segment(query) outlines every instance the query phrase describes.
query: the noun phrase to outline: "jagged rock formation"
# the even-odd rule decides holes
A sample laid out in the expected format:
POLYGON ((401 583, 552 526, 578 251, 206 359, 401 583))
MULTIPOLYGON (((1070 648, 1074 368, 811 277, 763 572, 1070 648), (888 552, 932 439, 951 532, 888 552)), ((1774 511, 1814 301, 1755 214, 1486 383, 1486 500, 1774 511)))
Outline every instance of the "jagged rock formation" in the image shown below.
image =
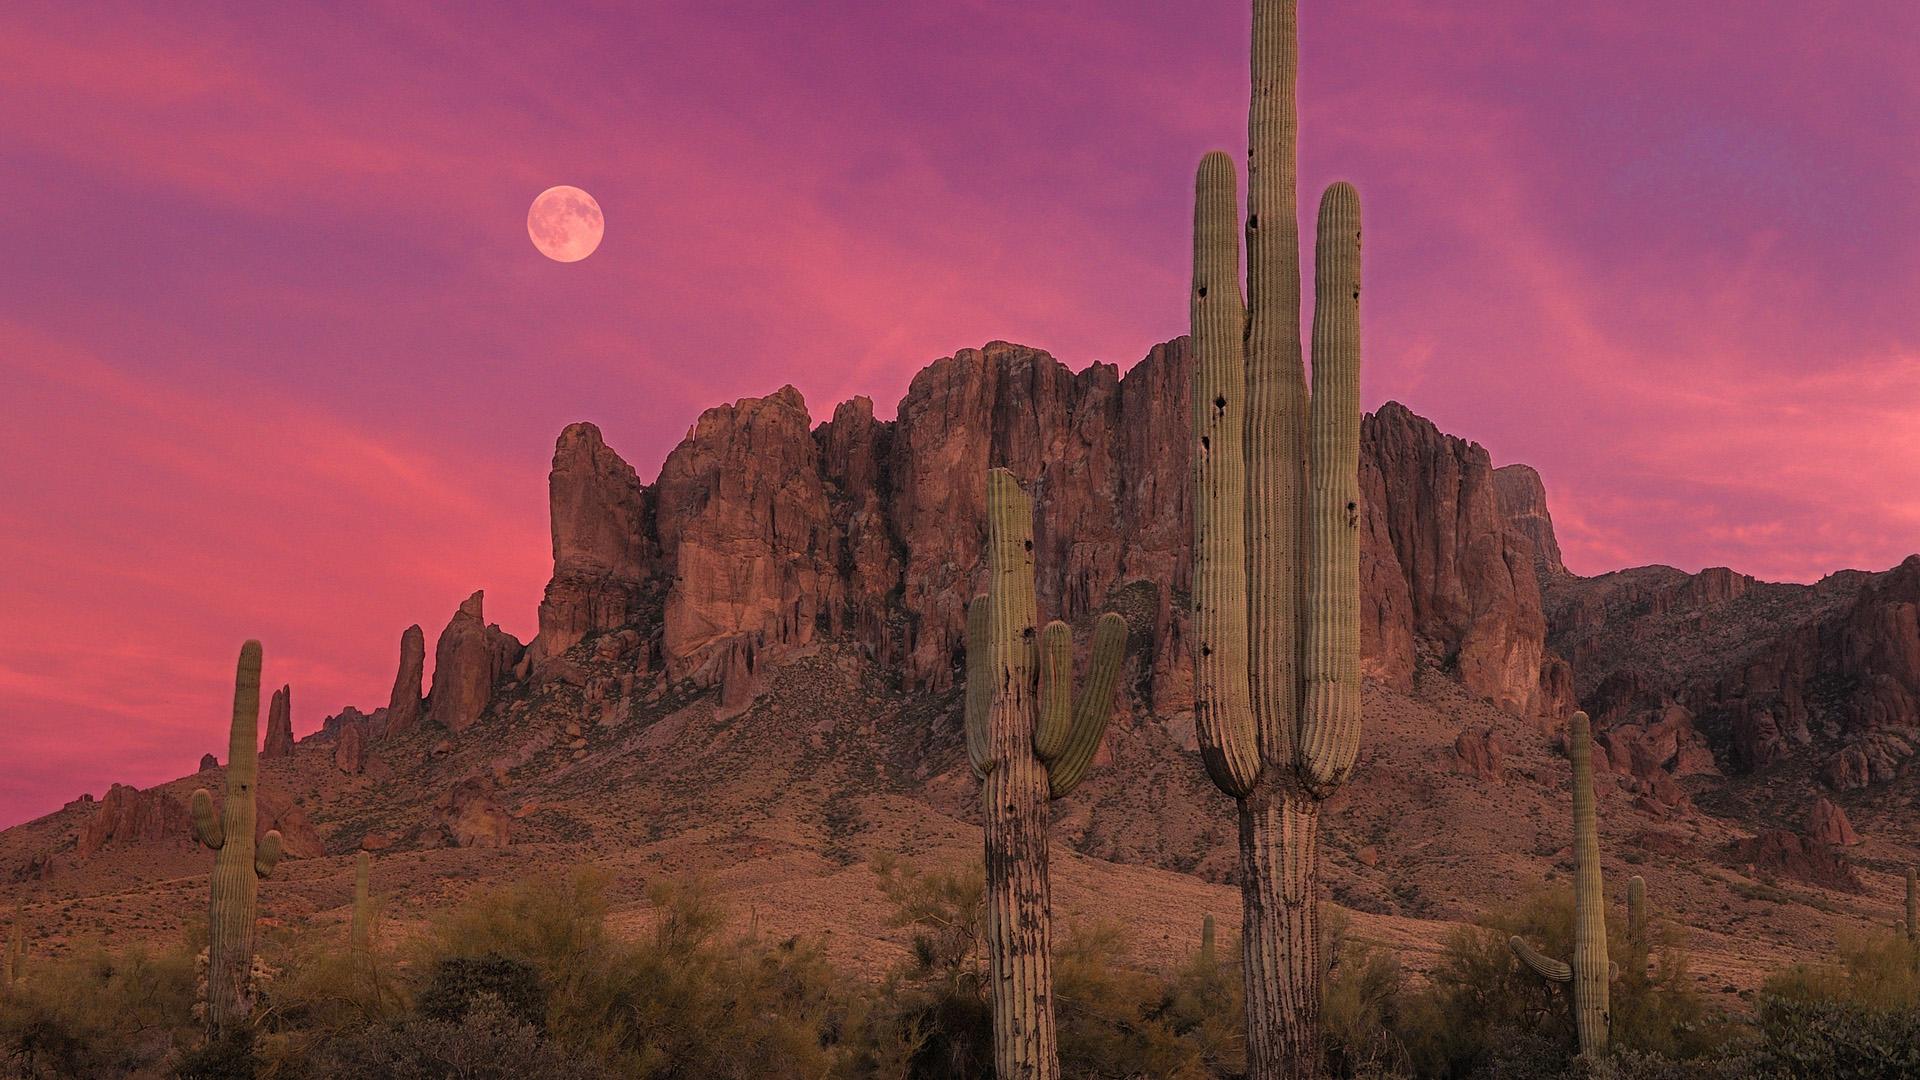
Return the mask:
POLYGON ((560 677, 576 682, 578 673, 557 663, 566 651, 590 634, 616 629, 641 619, 645 587, 657 561, 647 506, 648 492, 629 465, 605 445, 597 426, 578 422, 566 428, 557 440, 549 483, 550 517, 554 571, 539 610, 539 632, 530 648, 531 669, 537 678, 560 677))
POLYGON ((1491 728, 1462 730, 1454 745, 1452 767, 1457 771, 1489 780, 1500 780, 1504 774, 1505 747, 1497 732, 1491 728))
POLYGON ((1543 577, 1555 577, 1567 574, 1548 507, 1544 483, 1536 470, 1524 464, 1513 464, 1494 469, 1494 480, 1500 509, 1507 522, 1529 540, 1533 546, 1536 572, 1543 577))
POLYGON ((217 768, 219 764, 215 755, 211 753, 205 753, 202 757, 199 763, 198 771, 203 772, 212 769, 217 768))
POLYGON ((1783 877, 1848 892, 1860 892, 1864 887, 1857 873, 1830 844, 1784 829, 1772 829, 1734 845, 1731 854, 1734 861, 1745 866, 1749 872, 1771 877, 1783 877))
MULTIPOLYGON (((952 685, 962 647, 965 608, 983 573, 984 474, 989 465, 1005 466, 1036 493, 1036 585, 1041 607, 1072 621, 1097 610, 1127 586, 1153 611, 1148 686, 1156 710, 1177 715, 1190 707, 1191 664, 1185 644, 1192 523, 1187 503, 1189 342, 1182 338, 1156 347, 1124 377, 1108 363, 1074 373, 1042 351, 998 341, 936 362, 916 375, 892 422, 877 421, 867 398, 853 398, 812 431, 804 402, 793 388, 707 410, 668 458, 655 485, 642 486, 591 425, 574 424, 558 440, 552 477, 556 569, 531 657, 536 676, 569 670, 568 649, 587 637, 630 626, 654 644, 626 662, 642 670, 656 657, 667 678, 709 688, 730 681, 738 698, 742 672, 824 634, 850 636, 899 667, 908 686, 939 691, 952 685), (648 596, 661 596, 657 621, 648 617, 648 596)), ((1404 689, 1421 657, 1456 672, 1469 688, 1511 709, 1556 707, 1542 690, 1545 628, 1533 572, 1533 543, 1502 516, 1490 463, 1482 447, 1446 436, 1399 405, 1389 404, 1363 426, 1364 660, 1368 674, 1404 689)))
POLYGON ((1815 799, 1809 810, 1807 835, 1810 839, 1834 847, 1845 847, 1860 844, 1860 839, 1844 811, 1823 795, 1815 799))
POLYGON ((272 694, 264 741, 260 754, 261 759, 283 758, 291 755, 294 745, 294 740, 291 727, 290 704, 290 686, 284 685, 272 694))
POLYGON ((511 818, 495 799, 493 781, 487 776, 477 776, 461 781, 440 797, 435 806, 447 836, 454 845, 460 847, 498 848, 507 846, 511 841, 511 818))
POLYGON ((1374 631, 1377 657, 1375 674, 1390 684, 1401 684, 1415 650, 1432 654, 1468 688, 1514 711, 1536 707, 1546 633, 1532 544, 1502 513, 1489 457, 1480 445, 1446 435, 1396 402, 1388 402, 1363 427, 1361 484, 1369 520, 1366 537, 1374 542, 1363 551, 1363 626, 1374 631), (1390 551, 1401 573, 1367 571, 1368 559, 1385 558, 1390 551))
POLYGON ((463 732, 479 719, 490 701, 496 681, 518 663, 522 650, 520 643, 495 625, 484 623, 482 592, 475 592, 461 605, 438 639, 433 687, 429 696, 428 719, 454 733, 463 732))
POLYGON ((176 798, 158 789, 145 791, 114 783, 80 831, 75 849, 76 855, 83 858, 93 855, 109 844, 176 841, 184 845, 189 839, 191 822, 186 806, 176 798))
POLYGON ((404 631, 401 640, 397 674, 388 705, 382 734, 390 736, 404 735, 417 727, 423 711, 424 637, 421 627, 415 623, 404 631))

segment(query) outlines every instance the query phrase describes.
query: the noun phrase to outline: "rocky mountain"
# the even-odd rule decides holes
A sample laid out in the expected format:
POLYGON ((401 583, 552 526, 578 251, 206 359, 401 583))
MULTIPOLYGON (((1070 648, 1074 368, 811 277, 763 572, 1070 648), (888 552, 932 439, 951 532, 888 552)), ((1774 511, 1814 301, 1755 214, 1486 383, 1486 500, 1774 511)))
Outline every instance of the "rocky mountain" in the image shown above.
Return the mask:
MULTIPOLYGON (((837 933, 835 954, 868 967, 895 948, 864 860, 883 851, 934 861, 977 857, 976 788, 963 761, 958 722, 964 608, 983 580, 985 469, 1004 464, 1034 491, 1038 602, 1084 637, 1094 615, 1113 609, 1130 625, 1123 697, 1093 780, 1057 808, 1062 898, 1071 913, 1126 916, 1146 958, 1172 956, 1208 909, 1232 918, 1230 805, 1204 781, 1194 754, 1188 626, 1188 344, 1176 338, 1126 372, 1098 363, 1076 373, 1044 352, 999 341, 937 361, 916 375, 890 422, 857 397, 817 424, 793 387, 706 410, 648 484, 586 423, 559 434, 549 479, 553 568, 534 640, 524 645, 485 620, 482 592, 461 603, 437 638, 430 688, 421 627, 403 633, 391 694, 369 714, 347 707, 297 745, 277 727, 291 688, 276 693, 261 781, 262 818, 290 836, 287 868, 261 895, 281 919, 326 921, 344 904, 347 853, 364 847, 406 891, 398 916, 422 918, 472 884, 593 859, 631 881, 692 870, 716 876, 768 926, 837 933)), ((1757 941, 1784 959, 1818 948, 1849 922, 1891 918, 1897 877, 1920 837, 1904 815, 1917 789, 1906 762, 1920 746, 1920 556, 1881 575, 1847 571, 1810 587, 1651 566, 1583 579, 1563 566, 1541 477, 1388 402, 1362 422, 1363 630, 1367 722, 1359 768, 1329 815, 1329 884, 1364 932, 1401 946, 1416 968, 1454 922, 1564 874, 1569 862, 1560 721, 1577 704, 1593 713, 1607 858, 1648 878, 1668 915, 1696 928, 1701 978, 1735 991, 1758 979, 1757 941)), ((0 883, 59 939, 96 929, 160 929, 185 919, 204 860, 185 839, 183 802, 204 774, 142 792, 121 787, 0 835, 0 883)))

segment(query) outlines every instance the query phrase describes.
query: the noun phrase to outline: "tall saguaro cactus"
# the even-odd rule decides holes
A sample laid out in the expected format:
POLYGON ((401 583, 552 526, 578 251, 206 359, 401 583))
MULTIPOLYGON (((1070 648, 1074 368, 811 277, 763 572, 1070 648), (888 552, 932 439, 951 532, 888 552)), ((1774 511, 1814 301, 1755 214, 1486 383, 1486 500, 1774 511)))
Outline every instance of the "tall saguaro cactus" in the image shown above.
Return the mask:
POLYGON ((1920 872, 1911 866, 1906 870, 1905 883, 1905 934, 1909 941, 1920 941, 1920 872))
POLYGON ((219 817, 215 816, 211 793, 203 787, 192 794, 192 814, 197 837, 217 854, 211 881, 207 983, 207 1023, 216 1034, 245 1021, 251 1008, 246 987, 253 954, 258 879, 269 877, 281 854, 281 833, 271 830, 255 845, 259 702, 262 650, 258 641, 245 642, 238 659, 225 794, 219 817))
POLYGON ((0 954, 0 989, 12 988, 24 982, 25 974, 26 945, 24 925, 20 915, 17 911, 5 948, 4 954, 0 954))
POLYGON ((1590 724, 1585 712, 1574 712, 1567 729, 1568 753, 1572 767, 1572 794, 1574 833, 1574 943, 1571 963, 1543 956, 1517 935, 1509 939, 1510 948, 1529 970, 1549 981, 1570 984, 1580 1053, 1597 1059, 1607 1053, 1610 1029, 1609 983, 1613 973, 1608 956, 1603 885, 1592 777, 1590 724))
POLYGON ((1126 636, 1126 623, 1118 614, 1106 613, 1096 623, 1088 678, 1077 700, 1073 696, 1071 631, 1058 620, 1037 631, 1031 501, 1008 470, 992 469, 987 478, 989 588, 969 608, 965 728, 970 765, 983 782, 988 950, 993 1014, 995 1071, 1000 1080, 1057 1080, 1060 1074, 1052 1002, 1050 895, 1047 829, 1047 801, 1069 794, 1083 778, 1099 746, 1110 713, 1126 636))
POLYGON ((1247 236, 1247 305, 1239 281, 1239 220, 1233 162, 1224 152, 1206 154, 1197 173, 1191 314, 1198 364, 1193 388, 1195 689, 1196 722, 1206 769, 1218 787, 1238 801, 1249 1074, 1254 1080, 1318 1075, 1323 961, 1318 908, 1320 807, 1352 771, 1360 730, 1358 544, 1360 208, 1354 187, 1338 182, 1323 193, 1317 222, 1311 392, 1302 358, 1295 188, 1297 23, 1294 0, 1254 0, 1247 236))

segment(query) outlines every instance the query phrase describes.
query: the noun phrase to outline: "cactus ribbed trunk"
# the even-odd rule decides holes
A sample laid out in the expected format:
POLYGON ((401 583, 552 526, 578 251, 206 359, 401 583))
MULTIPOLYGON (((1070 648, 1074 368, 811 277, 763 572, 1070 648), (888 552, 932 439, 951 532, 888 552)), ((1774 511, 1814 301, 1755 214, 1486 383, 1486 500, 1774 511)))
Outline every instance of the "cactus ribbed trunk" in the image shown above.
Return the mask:
POLYGON ((370 855, 364 851, 357 854, 354 893, 350 927, 350 950, 353 974, 358 987, 362 992, 370 991, 372 984, 372 910, 370 891, 370 855))
POLYGON ((983 782, 987 928, 996 1074, 999 1080, 1058 1080, 1059 1066, 1052 1002, 1050 900, 1047 824, 1048 777, 1035 751, 1037 611, 1034 597, 1031 504, 1010 473, 996 469, 989 474, 989 581, 987 629, 992 697, 986 724, 990 766, 983 782))
POLYGON ((211 886, 209 917, 208 1022, 211 1028, 224 1031, 248 1016, 246 990, 254 943, 258 880, 255 869, 255 789, 257 782, 257 738, 260 690, 261 652, 257 643, 249 642, 243 649, 238 666, 230 737, 226 795, 222 807, 222 842, 217 853, 211 886))
POLYGON ((1327 962, 1322 955, 1319 912, 1319 801, 1305 794, 1268 800, 1263 791, 1240 802, 1240 859, 1243 905, 1243 957, 1250 1076, 1313 1077, 1320 1075, 1319 1033, 1321 1009, 1321 980, 1327 962), (1256 1060, 1263 1071, 1253 1071, 1256 1060))
POLYGON ((269 876, 281 853, 281 835, 271 830, 255 844, 259 706, 262 651, 257 640, 244 643, 237 664, 234 704, 230 730, 226 793, 218 819, 214 816, 211 795, 204 787, 193 792, 192 811, 197 838, 217 853, 210 884, 206 1019, 210 1033, 217 1034, 247 1021, 250 1015, 249 978, 253 955, 258 879, 269 876))
POLYGON ((1905 932, 1910 941, 1920 940, 1920 873, 1913 867, 1909 867, 1906 872, 1905 883, 1905 932))
POLYGON ((1581 1053, 1597 1058, 1604 1055, 1608 1049, 1610 1025, 1609 988, 1610 977, 1605 920, 1605 906, 1593 782, 1590 726, 1585 712, 1575 712, 1568 729, 1569 755, 1572 765, 1575 880, 1575 920, 1572 968, 1574 1007, 1581 1053))
POLYGON ((1311 390, 1302 356, 1296 179, 1298 26, 1294 0, 1254 0, 1246 235, 1247 299, 1243 303, 1239 272, 1239 220, 1232 160, 1221 152, 1205 155, 1196 180, 1192 330, 1197 359, 1193 388, 1195 721, 1203 762, 1216 787, 1239 800, 1249 1078, 1316 1077, 1322 1070, 1319 1023, 1324 968, 1318 922, 1320 803, 1345 781, 1356 759, 1360 727, 1359 608, 1359 377, 1360 207, 1354 188, 1342 182, 1325 191, 1317 222, 1311 390))

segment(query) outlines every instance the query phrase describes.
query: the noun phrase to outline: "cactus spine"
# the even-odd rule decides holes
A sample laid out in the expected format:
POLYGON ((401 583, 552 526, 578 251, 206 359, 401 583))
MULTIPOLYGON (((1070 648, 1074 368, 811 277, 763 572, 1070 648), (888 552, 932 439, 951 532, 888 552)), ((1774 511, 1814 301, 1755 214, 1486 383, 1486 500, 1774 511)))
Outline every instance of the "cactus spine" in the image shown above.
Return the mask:
MULTIPOLYGON (((1527 968, 1550 982, 1570 983, 1580 1052, 1596 1060, 1607 1053, 1610 1027, 1609 984, 1612 973, 1607 951, 1604 897, 1592 779, 1590 724, 1585 712, 1574 712, 1569 724, 1567 738, 1572 774, 1575 876, 1574 885, 1574 950, 1571 964, 1544 957, 1517 936, 1510 939, 1511 949, 1527 968)), ((1634 890, 1630 884, 1629 898, 1631 926, 1634 890)), ((1642 911, 1644 916, 1644 888, 1642 884, 1642 911)))
POLYGON ((191 796, 196 836, 217 854, 211 881, 207 983, 207 1023, 213 1033, 227 1030, 247 1019, 251 1007, 247 987, 253 952, 258 879, 269 877, 281 854, 281 834, 270 830, 255 849, 256 798, 261 647, 257 640, 244 643, 238 660, 227 773, 227 789, 219 817, 215 816, 210 792, 202 787, 191 796))
POLYGON ((1095 630, 1090 671, 1077 703, 1072 697, 1071 631, 1058 620, 1037 633, 1031 501, 1008 470, 992 469, 987 479, 989 589, 968 611, 966 735, 970 764, 983 781, 988 949, 993 1013, 995 1070, 1000 1080, 1057 1080, 1060 1074, 1052 1004, 1050 894, 1047 842, 1047 802, 1068 794, 1082 780, 1100 743, 1110 711, 1126 635, 1125 620, 1112 612, 1101 617, 1095 630))
POLYGON ((1249 1077, 1317 1076, 1323 963, 1318 906, 1320 806, 1353 768, 1359 736, 1358 506, 1360 214, 1357 192, 1345 182, 1332 185, 1322 196, 1317 223, 1311 393, 1302 361, 1295 185, 1297 28, 1294 0, 1254 0, 1247 236, 1247 308, 1239 281, 1239 221, 1233 163, 1224 152, 1205 155, 1196 180, 1192 332, 1198 359, 1194 396, 1196 719, 1205 767, 1218 787, 1238 800, 1249 1077))

